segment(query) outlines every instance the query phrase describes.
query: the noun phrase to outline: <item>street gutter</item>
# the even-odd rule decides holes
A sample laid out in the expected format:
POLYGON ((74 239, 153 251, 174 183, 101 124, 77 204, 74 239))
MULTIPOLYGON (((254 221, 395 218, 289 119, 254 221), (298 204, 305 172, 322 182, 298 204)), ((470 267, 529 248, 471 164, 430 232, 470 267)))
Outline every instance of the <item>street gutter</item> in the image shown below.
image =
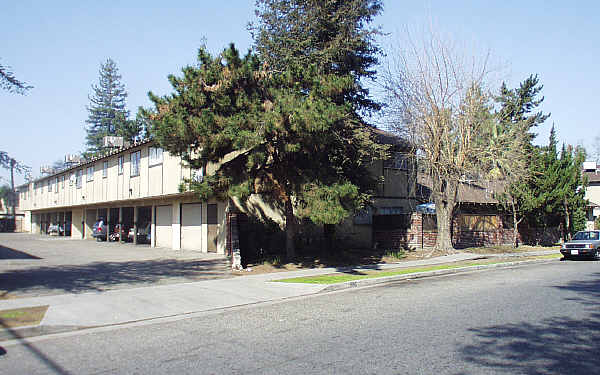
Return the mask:
POLYGON ((518 261, 478 265, 468 266, 456 268, 430 271, 420 272, 398 275, 388 276, 343 282, 329 285, 318 293, 324 293, 342 290, 346 289, 363 287, 394 282, 425 278, 455 274, 472 272, 481 270, 497 268, 506 268, 536 264, 555 262, 560 258, 554 259, 539 259, 518 261))

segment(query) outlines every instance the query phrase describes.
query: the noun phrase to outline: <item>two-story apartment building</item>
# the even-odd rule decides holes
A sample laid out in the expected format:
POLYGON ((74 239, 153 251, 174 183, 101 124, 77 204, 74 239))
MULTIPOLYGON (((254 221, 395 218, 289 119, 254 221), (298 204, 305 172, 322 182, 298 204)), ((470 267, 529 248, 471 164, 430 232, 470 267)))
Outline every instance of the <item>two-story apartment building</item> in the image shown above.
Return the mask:
MULTIPOLYGON (((180 185, 186 178, 201 177, 199 173, 185 166, 180 157, 172 155, 155 146, 152 141, 146 140, 51 175, 39 178, 18 188, 20 200, 19 208, 25 213, 24 230, 34 233, 47 233, 58 225, 61 229, 58 234, 80 239, 92 239, 93 224, 101 217, 107 224, 109 233, 120 230, 126 233, 132 228, 148 232, 151 246, 225 254, 232 235, 229 225, 230 213, 250 213, 259 217, 263 215, 280 225, 284 220, 283 213, 277 208, 266 205, 259 196, 253 196, 244 204, 234 199, 231 203, 214 200, 200 201, 194 192, 180 192, 180 185)), ((345 239, 359 247, 370 247, 373 243, 373 217, 412 212, 416 204, 415 192, 416 170, 409 156, 402 152, 406 146, 396 137, 384 132, 378 132, 379 141, 393 144, 394 157, 387 161, 377 161, 372 168, 374 173, 383 177, 375 202, 375 206, 341 225, 337 232, 341 238, 345 239)), ((210 175, 215 169, 215 165, 208 165, 205 172, 210 175)))
POLYGON ((150 233, 150 245, 175 249, 185 249, 221 253, 225 252, 227 230, 226 225, 226 203, 214 201, 200 201, 190 192, 180 192, 179 187, 184 178, 190 178, 194 172, 182 164, 181 158, 172 155, 153 145, 152 141, 143 141, 104 156, 80 164, 52 175, 43 177, 19 187, 20 209, 25 212, 24 229, 33 233, 46 233, 51 225, 58 225, 65 230, 61 234, 75 238, 92 239, 92 227, 98 218, 103 218, 108 225, 108 232, 112 233, 119 223, 126 233, 130 228, 147 229, 150 233))

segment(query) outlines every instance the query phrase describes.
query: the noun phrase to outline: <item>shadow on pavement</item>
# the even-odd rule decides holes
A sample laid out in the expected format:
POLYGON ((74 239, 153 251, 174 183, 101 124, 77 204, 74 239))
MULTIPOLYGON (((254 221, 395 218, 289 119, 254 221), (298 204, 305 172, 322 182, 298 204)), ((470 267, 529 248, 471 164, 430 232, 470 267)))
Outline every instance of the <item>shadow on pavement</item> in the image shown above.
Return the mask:
POLYGON ((11 259, 42 259, 42 258, 28 254, 28 253, 0 245, 0 260, 11 259))
POLYGON ((150 260, 126 262, 97 262, 84 265, 68 265, 52 267, 42 267, 8 271, 0 273, 0 283, 2 290, 17 295, 27 296, 51 294, 67 292, 75 293, 106 290, 117 287, 137 287, 159 282, 185 282, 232 277, 226 260, 222 259, 197 261, 174 260, 150 260))
POLYGON ((595 309, 589 309, 590 313, 585 319, 577 319, 567 316, 559 316, 542 320, 535 324, 521 323, 475 328, 470 330, 475 336, 475 343, 458 349, 464 360, 491 369, 494 373, 523 374, 590 374, 597 373, 600 366, 600 313, 594 312, 600 303, 600 274, 595 274, 595 279, 570 283, 555 287, 579 293, 577 299, 568 298, 567 301, 576 301, 588 306, 594 305, 595 309))
MULTIPOLYGON (((37 348, 34 344, 24 340, 24 338, 18 331, 6 326, 0 322, 0 327, 3 331, 8 333, 9 338, 19 340, 23 347, 24 347, 35 357, 41 362, 47 366, 54 374, 65 375, 69 374, 69 372, 37 348)), ((0 346, 0 356, 7 354, 7 350, 0 346)))

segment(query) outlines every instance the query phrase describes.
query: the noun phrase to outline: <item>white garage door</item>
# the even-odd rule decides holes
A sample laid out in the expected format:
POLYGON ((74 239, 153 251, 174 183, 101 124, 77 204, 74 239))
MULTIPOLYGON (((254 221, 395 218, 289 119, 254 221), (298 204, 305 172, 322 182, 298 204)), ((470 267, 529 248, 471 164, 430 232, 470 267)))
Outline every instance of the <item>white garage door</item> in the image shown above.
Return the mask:
POLYGON ((172 248, 172 205, 168 205, 164 206, 156 206, 156 246, 161 247, 172 248))
POLYGON ((182 249, 200 251, 202 248, 202 237, 201 233, 202 227, 202 205, 198 203, 196 204, 183 204, 181 214, 181 245, 182 249))

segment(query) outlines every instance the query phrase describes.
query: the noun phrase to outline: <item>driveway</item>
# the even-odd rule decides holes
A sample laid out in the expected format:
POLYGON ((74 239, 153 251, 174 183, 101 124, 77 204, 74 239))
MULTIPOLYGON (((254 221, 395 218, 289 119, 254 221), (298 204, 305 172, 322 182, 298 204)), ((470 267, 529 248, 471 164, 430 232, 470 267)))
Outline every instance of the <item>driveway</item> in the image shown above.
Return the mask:
POLYGON ((211 279, 232 277, 227 259, 222 256, 191 251, 160 248, 151 248, 147 245, 123 244, 44 236, 20 233, 0 233, 0 299, 5 298, 99 291, 154 285, 180 283, 211 279))

